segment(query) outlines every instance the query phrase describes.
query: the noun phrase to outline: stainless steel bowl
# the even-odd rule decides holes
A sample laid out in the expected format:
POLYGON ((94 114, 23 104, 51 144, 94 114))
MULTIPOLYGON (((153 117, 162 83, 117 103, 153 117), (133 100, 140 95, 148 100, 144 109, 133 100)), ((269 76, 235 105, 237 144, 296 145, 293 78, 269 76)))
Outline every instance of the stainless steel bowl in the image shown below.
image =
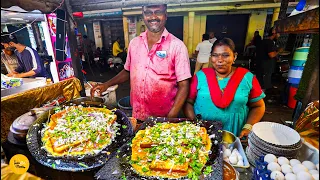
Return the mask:
POLYGON ((228 131, 224 130, 223 129, 222 135, 223 145, 227 148, 232 150, 234 146, 236 140, 236 136, 232 133, 228 131))
POLYGON ((95 97, 82 97, 75 99, 71 100, 68 102, 67 103, 67 104, 72 103, 76 105, 80 105, 95 106, 104 105, 105 103, 103 98, 95 97))
POLYGON ((27 133, 23 133, 15 131, 12 126, 11 124, 10 129, 11 133, 12 132, 14 138, 20 141, 26 141, 26 139, 27 133))

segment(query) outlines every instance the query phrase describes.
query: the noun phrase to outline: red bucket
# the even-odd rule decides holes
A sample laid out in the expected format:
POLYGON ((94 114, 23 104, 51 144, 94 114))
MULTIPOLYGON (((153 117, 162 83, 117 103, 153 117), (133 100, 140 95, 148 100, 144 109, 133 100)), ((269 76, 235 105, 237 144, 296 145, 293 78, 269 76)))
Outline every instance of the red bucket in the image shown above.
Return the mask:
POLYGON ((288 107, 289 107, 293 109, 295 108, 297 100, 294 99, 295 94, 296 95, 298 89, 297 87, 293 87, 292 84, 289 89, 289 90, 288 105, 287 103, 288 107))

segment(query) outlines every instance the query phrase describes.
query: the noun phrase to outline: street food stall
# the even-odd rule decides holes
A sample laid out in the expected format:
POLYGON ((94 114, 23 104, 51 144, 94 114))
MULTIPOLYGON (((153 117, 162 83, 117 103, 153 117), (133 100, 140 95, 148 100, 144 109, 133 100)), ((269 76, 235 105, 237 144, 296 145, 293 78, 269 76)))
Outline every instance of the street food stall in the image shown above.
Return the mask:
MULTIPOLYGON (((192 121, 182 118, 149 117, 137 130, 134 120, 121 111, 112 107, 110 103, 95 99, 80 97, 81 86, 78 79, 74 78, 53 84, 37 88, 2 98, 1 105, 2 114, 1 118, 2 124, 1 129, 2 147, 8 160, 18 153, 27 157, 30 163, 28 172, 41 178, 46 179, 50 178, 57 179, 62 177, 68 179, 138 179, 143 176, 153 180, 154 175, 164 178, 180 178, 187 177, 196 179, 200 176, 204 179, 250 179, 255 177, 258 172, 262 174, 269 172, 269 176, 274 171, 280 172, 277 168, 282 165, 282 161, 289 162, 288 166, 292 167, 294 162, 301 162, 311 172, 316 173, 318 164, 319 152, 313 145, 305 141, 298 132, 291 128, 280 124, 265 122, 255 124, 249 137, 249 147, 243 146, 239 138, 227 131, 222 130, 222 123, 214 121, 192 121), (65 147, 57 145, 61 140, 52 141, 48 139, 67 139, 70 135, 78 140, 84 139, 78 145, 71 144, 65 147), (259 169, 264 162, 265 167, 272 166, 267 169, 259 169), (278 164, 272 163, 276 157, 278 164), (70 127, 64 125, 70 123, 70 127), (158 160, 162 163, 154 163, 158 160)), ((298 122, 300 130, 310 125, 302 118, 298 122)), ((316 127, 320 126, 318 122, 311 124, 316 127)), ((309 114, 319 113, 317 111, 312 113, 308 110, 309 114)), ((298 170, 294 175, 298 176, 298 170)))
POLYGON ((6 88, 2 88, 1 91, 1 98, 5 97, 6 96, 14 94, 23 92, 28 90, 31 89, 44 86, 47 84, 45 78, 41 78, 41 77, 39 78, 21 78, 21 81, 19 78, 19 85, 18 85, 14 87, 6 88))
MULTIPOLYGON (((82 86, 83 82, 75 77, 67 80, 10 94, 1 98, 1 146, 9 163, 18 153, 28 160, 28 172, 43 179, 163 179, 226 179, 230 180, 249 179, 285 179, 304 178, 312 180, 319 176, 319 147, 314 137, 319 137, 319 103, 315 102, 309 106, 296 122, 297 127, 290 127, 280 124, 268 122, 259 122, 254 125, 248 139, 248 145, 243 144, 240 139, 230 132, 223 130, 223 123, 216 121, 194 120, 179 118, 150 117, 137 127, 134 118, 129 117, 122 111, 114 107, 115 96, 108 100, 100 98, 81 97, 80 93, 84 87, 88 95, 91 85, 90 81, 86 86, 82 86), (312 131, 308 131, 311 127, 312 131)), ((314 49, 319 37, 316 35, 310 49, 314 49)), ((73 61, 78 59, 76 52, 73 61)), ((305 17, 305 14, 300 14, 295 17, 300 16, 305 17)), ((318 21, 320 16, 315 13, 318 21)), ((114 92, 117 87, 112 87, 114 92)), ((13 173, 12 177, 18 175, 13 173)))

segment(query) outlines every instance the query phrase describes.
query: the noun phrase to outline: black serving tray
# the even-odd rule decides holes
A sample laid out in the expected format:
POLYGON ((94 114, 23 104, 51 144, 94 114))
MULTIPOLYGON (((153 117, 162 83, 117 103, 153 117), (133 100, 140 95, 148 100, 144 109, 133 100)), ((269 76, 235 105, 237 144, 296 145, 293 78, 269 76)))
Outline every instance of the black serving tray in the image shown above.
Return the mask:
MULTIPOLYGON (((186 121, 188 121, 206 128, 209 135, 215 134, 215 138, 210 140, 212 140, 212 146, 211 150, 212 152, 209 156, 209 160, 206 165, 212 166, 213 172, 206 176, 202 176, 198 179, 207 180, 211 179, 218 180, 223 180, 223 164, 222 141, 222 123, 217 121, 193 121, 183 118, 167 118, 159 117, 157 118, 149 118, 140 126, 139 130, 143 130, 148 126, 152 126, 159 122, 165 122, 176 123, 186 121), (218 144, 215 145, 214 140, 218 141, 218 144)), ((158 179, 160 178, 148 177, 142 177, 134 171, 129 163, 132 153, 130 145, 133 137, 118 150, 116 156, 113 156, 95 175, 95 179, 112 180, 123 179, 130 180, 134 180, 147 179, 149 180, 158 179)), ((186 179, 187 178, 181 178, 186 179)))
POLYGON ((79 159, 75 157, 54 157, 47 153, 47 151, 41 148, 43 144, 41 140, 41 131, 44 127, 44 123, 45 123, 51 118, 48 116, 54 114, 54 110, 49 110, 42 114, 31 126, 28 132, 26 140, 27 146, 30 152, 35 159, 41 164, 48 167, 59 170, 64 171, 69 171, 73 172, 86 171, 94 169, 100 167, 106 163, 111 157, 115 155, 116 151, 133 136, 133 128, 131 123, 127 116, 123 112, 119 110, 114 110, 117 117, 117 122, 121 125, 119 131, 121 135, 117 135, 114 141, 99 154, 95 155, 87 156, 79 159), (127 127, 123 129, 122 125, 126 125, 127 127))

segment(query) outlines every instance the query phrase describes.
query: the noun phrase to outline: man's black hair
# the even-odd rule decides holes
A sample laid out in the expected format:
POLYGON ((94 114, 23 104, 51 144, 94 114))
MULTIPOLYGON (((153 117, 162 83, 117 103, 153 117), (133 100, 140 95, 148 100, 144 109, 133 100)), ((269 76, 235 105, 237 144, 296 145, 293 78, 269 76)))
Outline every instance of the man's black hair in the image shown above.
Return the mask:
POLYGON ((15 44, 19 43, 15 35, 14 34, 6 33, 1 33, 1 43, 5 43, 9 44, 10 42, 17 43, 15 44))
POLYGON ((203 40, 209 40, 209 34, 203 34, 202 36, 203 40))
POLYGON ((166 9, 164 10, 167 10, 167 4, 149 4, 151 5, 146 5, 142 6, 142 10, 144 7, 153 7, 162 6, 166 9))
POLYGON ((268 37, 272 36, 274 33, 273 34, 274 28, 275 27, 271 27, 268 32, 268 37))

